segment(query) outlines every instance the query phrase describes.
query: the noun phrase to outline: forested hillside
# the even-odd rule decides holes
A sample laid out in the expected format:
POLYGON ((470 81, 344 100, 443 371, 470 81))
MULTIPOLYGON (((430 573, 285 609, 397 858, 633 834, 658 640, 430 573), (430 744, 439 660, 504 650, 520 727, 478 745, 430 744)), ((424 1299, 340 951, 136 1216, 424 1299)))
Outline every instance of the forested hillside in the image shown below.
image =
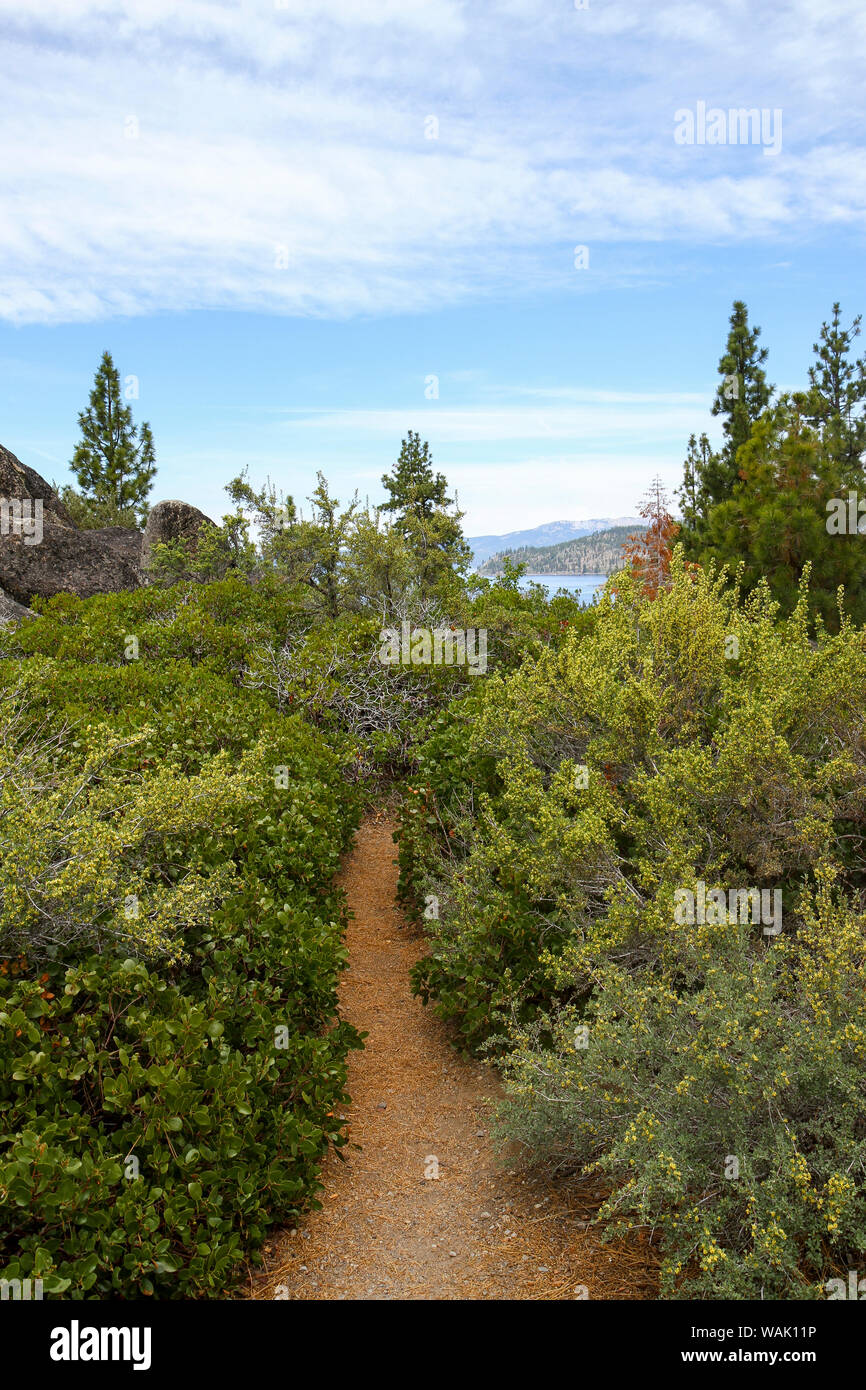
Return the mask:
POLYGON ((513 564, 522 565, 528 574, 547 575, 612 574, 623 566, 623 547, 636 528, 631 525, 612 528, 551 546, 525 547, 504 551, 492 556, 479 569, 480 574, 494 576, 503 572, 506 558, 513 564))

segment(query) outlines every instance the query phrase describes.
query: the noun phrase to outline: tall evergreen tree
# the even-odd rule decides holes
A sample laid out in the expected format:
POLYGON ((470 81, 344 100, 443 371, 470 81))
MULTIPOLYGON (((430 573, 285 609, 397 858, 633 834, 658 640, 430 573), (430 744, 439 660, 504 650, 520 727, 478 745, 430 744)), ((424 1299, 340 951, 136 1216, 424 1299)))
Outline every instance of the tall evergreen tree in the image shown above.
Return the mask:
POLYGON ((758 346, 760 328, 749 328, 747 305, 742 301, 735 301, 731 312, 726 349, 719 362, 720 381, 712 407, 712 415, 723 416, 724 443, 719 450, 712 450, 706 434, 690 436, 682 486, 677 492, 683 516, 682 541, 687 555, 697 559, 706 546, 710 511, 733 496, 739 476, 738 451, 748 442, 754 425, 769 405, 774 388, 767 381, 762 365, 767 357, 767 349, 758 346))
POLYGON ((434 472, 428 443, 410 429, 390 475, 383 475, 382 483, 390 497, 379 509, 383 512, 391 512, 416 560, 419 584, 426 589, 455 570, 465 571, 472 555, 463 537, 460 523, 463 513, 449 510, 456 502, 447 495, 447 482, 443 474, 434 472))
POLYGON ((718 369, 722 379, 718 387, 712 410, 714 416, 722 415, 725 442, 721 451, 708 459, 702 480, 709 505, 722 501, 731 496, 738 476, 737 452, 749 439, 753 425, 770 403, 774 387, 767 382, 763 366, 768 354, 767 348, 758 346, 761 328, 749 328, 747 305, 742 301, 735 301, 732 310, 726 349, 720 360, 718 369))
POLYGON ((380 511, 397 513, 405 520, 411 517, 420 522, 432 516, 436 509, 450 506, 453 500, 447 497, 447 481, 442 473, 434 473, 428 441, 421 442, 419 434, 410 430, 402 443, 399 457, 390 475, 383 475, 382 483, 390 499, 381 505, 380 511))
POLYGON ((744 587, 750 591, 764 580, 786 613, 794 609, 807 565, 811 578, 810 605, 831 626, 838 625, 837 590, 844 587, 847 611, 859 622, 866 613, 866 552, 861 533, 850 524, 849 499, 864 491, 864 452, 866 448, 866 358, 854 359, 853 344, 860 331, 860 317, 844 328, 839 304, 835 302, 830 322, 822 325, 807 389, 774 399, 762 367, 767 352, 757 346, 758 330, 749 328, 745 304, 734 304, 727 350, 719 365, 723 379, 713 411, 724 416, 725 443, 717 454, 711 450, 707 438, 691 436, 679 497, 683 519, 682 539, 687 556, 703 563, 714 561, 741 568, 744 587), (839 531, 828 523, 843 506, 849 522, 839 531))
POLYGON ((131 407, 123 402, 119 375, 110 353, 106 351, 97 370, 87 409, 78 414, 82 437, 74 452, 71 466, 76 475, 81 492, 78 511, 85 513, 91 524, 136 526, 146 518, 147 500, 156 471, 154 443, 149 424, 134 425, 131 407))
POLYGON ((851 356, 854 339, 861 333, 861 316, 857 316, 847 329, 842 328, 840 302, 834 302, 831 323, 823 322, 818 343, 812 345, 817 361, 809 370, 810 388, 808 394, 807 419, 819 432, 827 452, 839 465, 846 480, 855 485, 862 474, 863 456, 866 451, 866 355, 853 361, 851 356))
POLYGON ((710 510, 706 548, 701 558, 728 564, 734 569, 742 562, 744 586, 748 592, 764 579, 786 615, 792 611, 797 601, 800 581, 808 564, 811 576, 811 605, 832 629, 838 626, 837 589, 844 585, 848 610, 859 623, 866 617, 866 549, 861 535, 836 535, 827 530, 828 501, 839 494, 839 470, 817 433, 802 417, 802 395, 782 396, 756 424, 740 455, 740 476, 733 496, 710 510))
POLYGON ((704 480, 713 453, 706 433, 702 433, 699 438, 693 433, 689 438, 687 455, 684 464, 683 485, 675 491, 681 505, 683 541, 689 554, 698 549, 703 538, 708 510, 708 503, 704 480))

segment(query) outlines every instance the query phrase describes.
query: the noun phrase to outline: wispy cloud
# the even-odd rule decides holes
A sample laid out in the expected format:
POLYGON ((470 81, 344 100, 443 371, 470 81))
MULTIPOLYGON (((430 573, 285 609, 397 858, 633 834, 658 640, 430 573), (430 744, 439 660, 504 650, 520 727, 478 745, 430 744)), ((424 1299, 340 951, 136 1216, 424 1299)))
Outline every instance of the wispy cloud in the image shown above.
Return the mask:
POLYGON ((315 315, 401 312, 534 285, 584 292, 593 280, 572 265, 574 243, 681 241, 694 243, 804 237, 826 225, 866 225, 866 158, 861 149, 866 19, 860 0, 793 0, 757 13, 739 0, 595 3, 585 12, 543 0, 363 0, 183 0, 0 0, 3 59, 0 314, 15 323, 97 319, 107 315, 217 307, 315 315), (697 101, 785 108, 785 148, 773 162, 751 148, 676 148, 672 138, 674 110, 697 101))
MULTIPOLYGON (((650 445, 653 440, 681 439, 693 429, 697 411, 706 409, 707 398, 685 394, 680 405, 663 396, 654 401, 648 394, 630 399, 623 393, 599 393, 596 405, 535 407, 503 406, 495 408, 429 409, 418 411, 415 423, 430 440, 438 443, 496 441, 559 440, 607 442, 612 448, 631 438, 650 445), (619 401, 618 409, 611 409, 612 400, 619 401)), ((347 432, 356 440, 371 435, 393 440, 406 430, 407 409, 332 410, 287 412, 292 428, 347 432)))

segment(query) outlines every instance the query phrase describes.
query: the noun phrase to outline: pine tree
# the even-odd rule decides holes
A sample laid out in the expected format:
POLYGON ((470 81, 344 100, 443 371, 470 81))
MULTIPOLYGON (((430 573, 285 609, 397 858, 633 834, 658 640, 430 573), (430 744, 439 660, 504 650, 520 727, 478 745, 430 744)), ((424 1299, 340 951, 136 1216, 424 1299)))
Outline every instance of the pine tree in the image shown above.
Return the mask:
POLYGON ((866 549, 861 535, 835 535, 826 526, 830 498, 846 495, 839 487, 839 469, 816 430, 804 420, 801 395, 784 396, 755 424, 749 443, 740 451, 740 477, 733 497, 713 508, 709 517, 706 549, 701 559, 729 565, 732 572, 742 565, 741 583, 748 593, 764 580, 786 616, 794 610, 806 566, 810 572, 810 605, 832 630, 838 628, 837 590, 842 585, 847 593, 846 607, 858 623, 866 616, 866 549))
POLYGON ((434 472, 428 443, 410 430, 390 475, 383 475, 382 482, 389 496, 379 511, 394 513, 397 524, 415 557, 419 584, 424 591, 455 570, 465 571, 472 555, 463 537, 460 523, 463 513, 448 511, 457 502, 447 495, 447 482, 443 474, 434 472))
POLYGON ((818 431, 828 453, 840 466, 846 479, 854 485, 862 479, 863 456, 866 450, 866 356, 851 361, 851 352, 854 339, 860 335, 861 316, 857 316, 848 329, 842 328, 840 302, 834 302, 831 322, 822 324, 819 342, 812 346, 818 362, 809 369, 810 390, 808 394, 807 419, 818 431))
POLYGON ((71 466, 76 475, 81 492, 79 511, 83 510, 91 524, 135 526, 143 522, 147 513, 147 499, 156 471, 154 445, 150 426, 145 422, 138 428, 133 422, 131 407, 123 402, 119 374, 110 355, 106 350, 97 369, 88 407, 78 415, 82 437, 74 452, 71 466))
POLYGON ((721 379, 712 408, 712 414, 723 416, 724 445, 720 453, 711 455, 706 464, 702 481, 710 506, 731 496, 738 476, 737 452, 749 439, 753 425, 770 403, 774 387, 767 382, 763 367, 768 355, 768 349, 757 347, 761 329, 749 327, 747 305, 742 301, 734 301, 726 349, 719 362, 721 379))
POLYGON ((389 495, 389 500, 381 505, 380 511, 399 513, 403 519, 412 518, 420 522, 432 516, 436 509, 452 505, 452 500, 447 495, 447 481, 442 473, 434 474, 428 441, 421 442, 419 434, 409 430, 407 438, 403 440, 399 457, 390 475, 383 475, 382 483, 389 495))
POLYGON ((704 480, 714 456, 706 433, 702 433, 699 438, 693 433, 689 438, 687 455, 684 464, 683 485, 675 491, 680 503, 684 539, 688 552, 700 546, 705 528, 709 505, 704 480))

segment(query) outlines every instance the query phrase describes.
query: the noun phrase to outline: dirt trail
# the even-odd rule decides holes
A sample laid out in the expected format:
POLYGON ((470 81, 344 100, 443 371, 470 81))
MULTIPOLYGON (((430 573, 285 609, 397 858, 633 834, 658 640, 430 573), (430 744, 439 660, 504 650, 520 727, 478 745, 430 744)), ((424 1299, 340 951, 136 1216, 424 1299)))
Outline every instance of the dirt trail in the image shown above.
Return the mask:
POLYGON ((545 1178, 504 1172, 488 1136, 489 1107, 498 1090, 493 1070, 462 1058, 449 1045, 444 1026, 410 994, 409 971, 424 942, 406 927, 394 900, 397 872, 391 822, 381 813, 363 823, 340 875, 352 915, 347 935, 350 963, 340 987, 342 1014, 368 1035, 365 1051, 349 1056, 350 1138, 343 1161, 331 1153, 324 1168, 323 1209, 266 1245, 266 1267, 254 1279, 253 1298, 309 1300, 370 1299, 500 1299, 653 1298, 652 1255, 643 1241, 602 1248, 595 1232, 581 1228, 594 1210, 593 1196, 564 1190, 545 1178))

